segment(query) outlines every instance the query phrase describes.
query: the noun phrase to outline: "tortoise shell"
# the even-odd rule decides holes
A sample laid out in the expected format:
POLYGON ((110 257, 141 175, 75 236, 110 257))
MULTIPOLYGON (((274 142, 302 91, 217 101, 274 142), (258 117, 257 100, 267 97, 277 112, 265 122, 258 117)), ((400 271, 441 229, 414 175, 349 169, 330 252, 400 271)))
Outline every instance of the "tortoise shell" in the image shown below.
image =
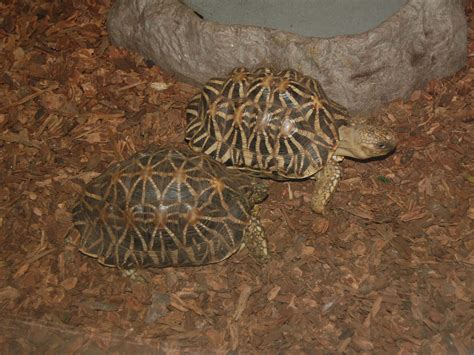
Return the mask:
POLYGON ((228 77, 211 79, 198 94, 191 99, 186 110, 187 123, 186 140, 193 150, 203 152, 222 163, 259 172, 277 179, 282 178, 303 178, 313 175, 330 160, 338 145, 338 127, 346 122, 347 113, 344 108, 328 98, 317 81, 294 70, 286 70, 276 73, 268 68, 262 68, 252 72, 244 68, 235 68, 228 77))
POLYGON ((139 153, 124 161, 112 165, 102 174, 94 179, 86 186, 84 194, 73 209, 73 221, 81 236, 80 252, 96 258, 104 265, 123 268, 201 265, 218 262, 228 257, 239 249, 242 243, 244 229, 250 221, 255 192, 254 187, 248 177, 239 171, 230 171, 223 165, 202 154, 196 153, 188 149, 170 148, 153 148, 139 153))

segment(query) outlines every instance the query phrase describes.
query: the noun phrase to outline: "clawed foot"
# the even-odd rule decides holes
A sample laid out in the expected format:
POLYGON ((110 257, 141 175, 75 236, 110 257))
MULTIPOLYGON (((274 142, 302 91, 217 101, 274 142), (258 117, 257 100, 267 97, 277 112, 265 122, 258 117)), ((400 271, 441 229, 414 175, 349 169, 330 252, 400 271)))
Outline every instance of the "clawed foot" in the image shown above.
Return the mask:
POLYGON ((311 206, 312 211, 318 214, 325 216, 326 214, 326 212, 325 203, 321 203, 320 201, 316 201, 312 203, 311 206))
POLYGON ((311 203, 311 207, 314 212, 322 215, 326 215, 325 207, 330 197, 335 190, 342 176, 342 172, 340 168, 336 162, 330 162, 320 171, 314 177, 316 181, 314 187, 311 203))

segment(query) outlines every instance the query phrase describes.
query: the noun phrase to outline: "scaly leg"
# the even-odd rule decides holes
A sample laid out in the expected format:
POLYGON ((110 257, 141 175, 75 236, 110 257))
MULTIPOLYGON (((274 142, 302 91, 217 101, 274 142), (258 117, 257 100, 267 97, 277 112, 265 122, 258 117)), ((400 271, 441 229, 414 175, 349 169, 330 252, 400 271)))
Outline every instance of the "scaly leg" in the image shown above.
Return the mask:
POLYGON ((333 192, 335 191, 338 184, 342 177, 342 171, 337 162, 332 161, 327 163, 327 165, 314 176, 315 182, 314 189, 311 202, 311 207, 314 212, 325 215, 325 206, 333 192))
POLYGON ((268 253, 267 242, 262 224, 256 215, 256 209, 254 209, 254 213, 252 215, 251 220, 244 232, 244 244, 249 250, 252 256, 260 263, 265 263, 269 261, 270 257, 268 253))

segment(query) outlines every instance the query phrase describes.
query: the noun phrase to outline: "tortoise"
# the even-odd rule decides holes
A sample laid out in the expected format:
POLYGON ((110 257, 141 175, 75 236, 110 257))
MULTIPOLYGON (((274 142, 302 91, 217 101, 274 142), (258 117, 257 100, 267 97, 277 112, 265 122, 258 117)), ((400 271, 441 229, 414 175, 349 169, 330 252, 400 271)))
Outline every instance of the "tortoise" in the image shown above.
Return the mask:
POLYGON ((151 147, 145 151, 137 153, 128 159, 111 165, 108 169, 85 186, 85 192, 73 209, 74 224, 81 236, 80 251, 97 259, 101 264, 126 270, 147 267, 192 266, 216 263, 229 257, 245 245, 257 260, 265 262, 269 259, 263 227, 256 214, 256 205, 267 197, 267 185, 241 172, 231 171, 222 164, 203 154, 194 152, 186 147, 151 147))
POLYGON ((318 81, 295 70, 288 69, 276 73, 270 68, 262 68, 252 71, 242 67, 234 69, 227 77, 210 79, 200 92, 191 99, 187 106, 186 117, 187 122, 185 139, 193 150, 204 153, 225 164, 250 171, 256 176, 284 180, 310 178, 316 180, 311 202, 312 211, 324 214, 326 205, 342 176, 342 171, 338 164, 345 157, 365 159, 387 155, 395 148, 396 140, 395 135, 389 128, 375 125, 365 121, 353 122, 345 108, 327 97, 318 81))

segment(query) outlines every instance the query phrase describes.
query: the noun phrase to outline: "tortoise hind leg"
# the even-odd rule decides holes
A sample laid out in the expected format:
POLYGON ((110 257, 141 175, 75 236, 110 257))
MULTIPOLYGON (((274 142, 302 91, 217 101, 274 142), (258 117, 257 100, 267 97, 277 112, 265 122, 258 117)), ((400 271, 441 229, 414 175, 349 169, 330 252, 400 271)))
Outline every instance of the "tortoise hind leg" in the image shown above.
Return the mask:
POLYGON ((270 257, 268 253, 267 240, 265 236, 263 227, 260 220, 256 217, 255 213, 253 213, 249 224, 244 231, 244 244, 249 250, 252 256, 260 263, 265 263, 269 261, 270 257))
POLYGON ((340 167, 337 162, 331 161, 321 170, 314 176, 315 182, 314 189, 311 202, 311 207, 314 212, 325 215, 325 207, 331 195, 335 191, 338 184, 342 177, 342 171, 340 167))

